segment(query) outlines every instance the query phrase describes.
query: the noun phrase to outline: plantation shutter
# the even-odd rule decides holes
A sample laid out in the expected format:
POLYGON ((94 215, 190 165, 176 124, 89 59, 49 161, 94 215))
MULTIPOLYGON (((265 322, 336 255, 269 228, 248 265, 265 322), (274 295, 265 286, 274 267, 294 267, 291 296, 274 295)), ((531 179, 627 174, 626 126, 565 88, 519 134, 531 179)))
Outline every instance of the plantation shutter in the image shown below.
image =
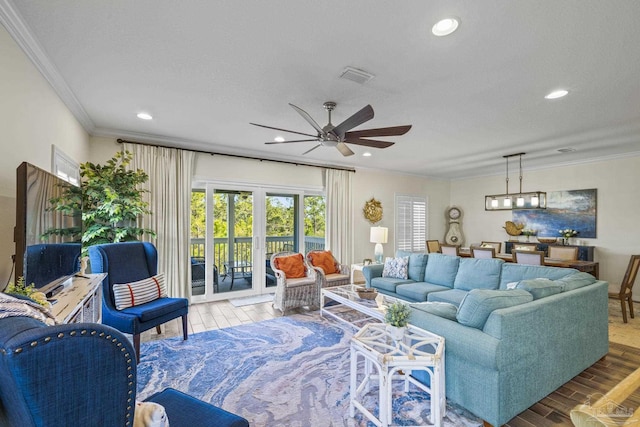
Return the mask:
POLYGON ((427 203, 426 198, 420 197, 400 195, 396 195, 396 213, 395 234, 396 250, 402 250, 415 252, 426 250, 426 225, 427 219, 426 215, 427 209, 427 203))

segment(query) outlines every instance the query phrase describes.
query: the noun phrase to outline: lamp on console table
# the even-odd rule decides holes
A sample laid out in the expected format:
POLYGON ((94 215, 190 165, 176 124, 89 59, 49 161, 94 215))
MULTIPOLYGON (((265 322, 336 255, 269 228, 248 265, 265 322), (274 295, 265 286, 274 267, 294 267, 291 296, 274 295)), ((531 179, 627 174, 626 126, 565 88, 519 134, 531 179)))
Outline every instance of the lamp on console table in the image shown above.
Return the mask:
POLYGON ((387 243, 388 235, 388 228, 384 227, 371 227, 370 232, 370 242, 376 244, 374 251, 376 262, 381 264, 383 261, 383 248, 382 244, 387 243))

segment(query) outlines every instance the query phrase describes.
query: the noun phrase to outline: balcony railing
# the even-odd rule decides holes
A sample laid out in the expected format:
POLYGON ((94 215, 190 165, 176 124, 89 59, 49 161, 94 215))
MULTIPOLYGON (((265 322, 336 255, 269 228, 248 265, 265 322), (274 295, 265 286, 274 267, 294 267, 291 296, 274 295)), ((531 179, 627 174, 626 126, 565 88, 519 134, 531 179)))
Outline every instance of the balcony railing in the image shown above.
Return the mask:
MULTIPOLYGON (((251 264, 253 257, 252 237, 238 237, 234 239, 233 249, 233 253, 230 253, 229 248, 228 239, 224 238, 214 238, 214 251, 213 262, 223 274, 224 272, 224 266, 230 262, 251 264)), ((294 236, 279 236, 277 237, 267 237, 266 248, 267 258, 273 253, 283 251, 294 251, 294 236)), ((190 251, 191 257, 203 263, 206 257, 205 250, 205 238, 192 238, 190 241, 190 251)), ((306 253, 311 250, 322 250, 325 246, 323 237, 305 237, 304 242, 304 251, 300 251, 306 253)))

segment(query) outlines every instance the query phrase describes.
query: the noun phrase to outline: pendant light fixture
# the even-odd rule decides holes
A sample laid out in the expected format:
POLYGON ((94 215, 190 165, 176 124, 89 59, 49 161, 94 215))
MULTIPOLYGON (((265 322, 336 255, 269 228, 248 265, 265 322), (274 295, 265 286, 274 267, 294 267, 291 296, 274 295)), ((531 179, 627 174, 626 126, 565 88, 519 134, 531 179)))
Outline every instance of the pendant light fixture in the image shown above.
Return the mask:
POLYGON ((506 161, 506 194, 489 195, 485 196, 485 211, 524 209, 546 209, 546 192, 537 191, 533 192, 522 192, 522 185, 523 176, 522 171, 522 157, 526 153, 518 153, 503 156, 506 161), (513 157, 519 157, 519 193, 509 193, 509 159, 513 157))

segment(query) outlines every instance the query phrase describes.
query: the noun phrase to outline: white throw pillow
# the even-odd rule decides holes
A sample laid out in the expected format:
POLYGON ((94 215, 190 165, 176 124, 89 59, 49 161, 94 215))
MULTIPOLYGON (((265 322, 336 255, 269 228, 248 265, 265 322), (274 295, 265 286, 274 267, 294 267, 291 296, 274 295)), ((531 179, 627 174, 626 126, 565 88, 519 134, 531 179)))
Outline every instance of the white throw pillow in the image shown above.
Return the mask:
POLYGON ((133 427, 169 427, 169 422, 166 413, 165 408, 161 405, 154 402, 136 402, 136 405, 134 415, 134 422, 133 427))
POLYGON ((114 298, 116 309, 121 310, 126 308, 143 304, 160 298, 167 297, 164 275, 164 272, 157 275, 135 282, 124 284, 114 284, 113 287, 114 298))

